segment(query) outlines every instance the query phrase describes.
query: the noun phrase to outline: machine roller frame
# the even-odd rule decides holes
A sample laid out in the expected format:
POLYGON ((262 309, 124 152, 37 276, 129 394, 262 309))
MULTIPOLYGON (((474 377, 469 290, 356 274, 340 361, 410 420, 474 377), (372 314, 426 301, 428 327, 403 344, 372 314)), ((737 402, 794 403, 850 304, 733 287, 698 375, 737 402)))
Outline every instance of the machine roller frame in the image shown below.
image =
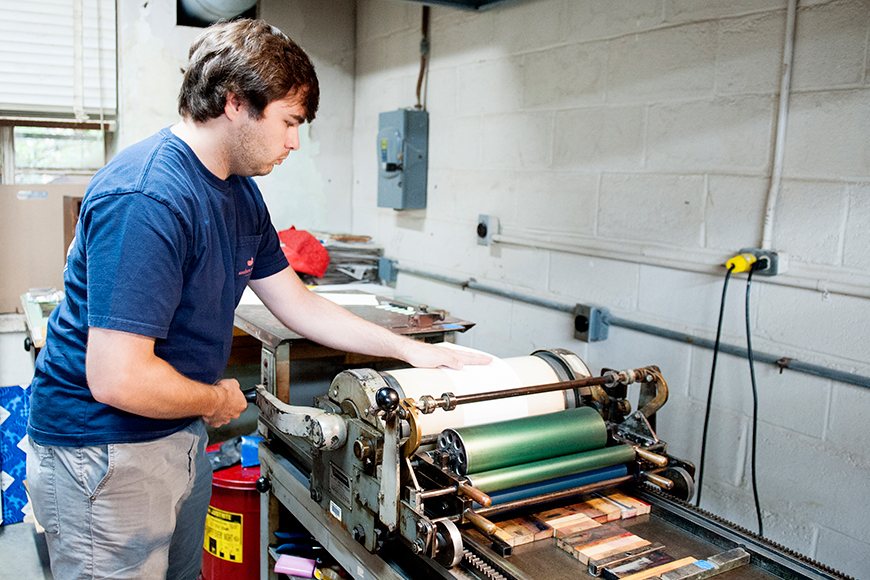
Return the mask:
MULTIPOLYGON (((557 371, 559 382, 471 395, 401 397, 401 387, 391 375, 364 368, 343 372, 335 378, 327 394, 316 398, 316 408, 289 406, 261 386, 257 388, 260 433, 265 439, 260 451, 264 474, 263 490, 274 490, 263 497, 263 543, 276 525, 277 501, 289 508, 330 552, 339 551, 338 561, 357 578, 393 578, 381 564, 399 554, 427 562, 428 574, 445 578, 462 577, 469 563, 477 563, 478 577, 527 579, 527 575, 502 557, 511 552, 485 536, 495 531, 489 519, 618 485, 654 486, 656 500, 669 497, 678 506, 693 495, 694 465, 667 454, 667 445, 655 435, 655 412, 667 401, 667 384, 656 366, 618 371, 604 369, 599 377, 584 376, 585 365, 569 351, 555 350, 535 352, 557 371), (559 390, 565 392, 567 406, 591 406, 601 414, 607 429, 608 446, 626 444, 635 449, 635 459, 629 462, 627 475, 579 487, 562 490, 492 507, 488 496, 471 486, 467 477, 456 472, 454 458, 434 446, 435 438, 421 434, 420 417, 440 409, 451 411, 460 405, 559 390), (631 383, 640 383, 639 410, 632 412, 626 396, 631 383), (321 529, 321 537, 310 528, 321 529)), ((269 557, 264 549, 262 578, 271 578, 269 557)), ((846 578, 835 573, 829 578, 846 578)))

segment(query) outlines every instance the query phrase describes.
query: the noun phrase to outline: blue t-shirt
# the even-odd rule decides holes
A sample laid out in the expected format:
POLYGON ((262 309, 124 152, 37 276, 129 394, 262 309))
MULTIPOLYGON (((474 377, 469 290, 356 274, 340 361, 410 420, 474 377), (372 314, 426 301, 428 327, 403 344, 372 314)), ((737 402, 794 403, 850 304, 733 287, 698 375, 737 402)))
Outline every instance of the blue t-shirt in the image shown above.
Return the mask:
POLYGON ((46 344, 37 360, 28 435, 43 445, 81 446, 153 440, 186 427, 193 419, 161 420, 141 417, 95 401, 87 386, 85 366, 87 332, 90 326, 155 337, 155 353, 188 378, 210 384, 221 378, 231 349, 234 312, 249 279, 267 278, 289 266, 258 188, 251 179, 233 176, 223 181, 207 170, 187 145, 167 129, 123 151, 93 177, 86 194, 64 274, 66 297, 50 315, 46 344))

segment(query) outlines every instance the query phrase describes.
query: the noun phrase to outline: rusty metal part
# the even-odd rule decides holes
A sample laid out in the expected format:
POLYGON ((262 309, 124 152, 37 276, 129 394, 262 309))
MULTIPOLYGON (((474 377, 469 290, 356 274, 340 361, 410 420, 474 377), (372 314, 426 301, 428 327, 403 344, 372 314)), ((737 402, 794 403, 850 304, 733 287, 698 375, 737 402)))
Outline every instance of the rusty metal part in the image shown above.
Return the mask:
POLYGON ((407 421, 410 429, 410 435, 403 445, 402 452, 403 457, 409 458, 416 452, 420 445, 422 438, 422 433, 421 428, 417 420, 417 409, 413 400, 409 398, 401 400, 399 404, 404 416, 402 418, 407 421))
POLYGON ((428 305, 420 305, 415 313, 409 320, 409 326, 416 328, 429 328, 435 323, 445 320, 446 316, 446 312, 442 310, 435 310, 430 312, 428 309, 428 305))
POLYGON ((650 383, 654 383, 656 388, 656 393, 653 399, 650 401, 639 410, 641 414, 648 418, 664 405, 668 398, 669 393, 667 384, 661 373, 660 369, 656 366, 649 366, 634 371, 640 374, 636 382, 650 383))

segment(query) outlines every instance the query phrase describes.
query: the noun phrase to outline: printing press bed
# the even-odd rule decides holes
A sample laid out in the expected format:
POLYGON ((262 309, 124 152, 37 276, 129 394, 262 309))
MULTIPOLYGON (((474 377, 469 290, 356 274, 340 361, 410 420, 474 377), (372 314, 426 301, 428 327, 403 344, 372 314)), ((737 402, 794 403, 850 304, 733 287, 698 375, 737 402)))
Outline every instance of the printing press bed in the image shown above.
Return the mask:
POLYGON ((505 384, 505 374, 476 387, 441 369, 407 369, 377 373, 366 369, 342 372, 313 408, 285 406, 258 386, 261 475, 261 579, 274 579, 276 531, 302 525, 356 580, 390 580, 428 578, 497 580, 615 578, 642 579, 628 575, 615 576, 620 564, 640 561, 634 552, 583 559, 570 555, 563 545, 578 536, 552 537, 511 547, 495 529, 506 520, 544 512, 616 490, 648 505, 650 513, 610 522, 660 548, 672 560, 694 557, 695 563, 646 577, 665 580, 698 580, 719 574, 723 579, 849 580, 845 575, 810 560, 686 503, 693 493, 694 466, 667 453, 666 444, 654 436, 655 412, 667 400, 667 386, 657 367, 604 372, 593 378, 583 362, 567 351, 553 350, 507 360, 521 387, 494 391, 492 384, 505 384), (491 417, 513 413, 504 402, 524 400, 521 417, 482 424, 471 408, 476 404, 491 417), (641 383, 636 413, 625 400, 628 383, 641 383), (561 410, 546 407, 554 402, 561 410))

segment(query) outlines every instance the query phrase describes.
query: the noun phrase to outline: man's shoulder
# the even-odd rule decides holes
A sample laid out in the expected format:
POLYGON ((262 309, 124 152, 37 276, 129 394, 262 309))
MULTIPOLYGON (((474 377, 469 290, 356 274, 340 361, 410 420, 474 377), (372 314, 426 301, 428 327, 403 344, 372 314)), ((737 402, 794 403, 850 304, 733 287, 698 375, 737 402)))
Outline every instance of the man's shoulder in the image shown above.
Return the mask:
POLYGON ((89 185, 87 198, 95 199, 111 195, 117 195, 141 193, 160 201, 177 203, 179 195, 183 196, 188 193, 194 193, 193 176, 195 171, 188 151, 167 128, 122 150, 104 167, 96 174, 89 185))

